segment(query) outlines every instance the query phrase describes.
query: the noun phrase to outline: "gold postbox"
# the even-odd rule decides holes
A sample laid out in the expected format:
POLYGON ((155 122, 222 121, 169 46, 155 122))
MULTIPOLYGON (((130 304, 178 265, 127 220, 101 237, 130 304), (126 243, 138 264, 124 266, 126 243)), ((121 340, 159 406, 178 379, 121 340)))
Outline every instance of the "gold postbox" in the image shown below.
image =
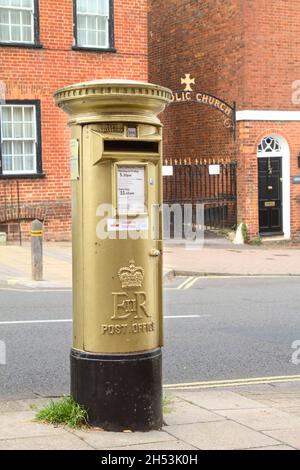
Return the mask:
POLYGON ((55 96, 57 104, 70 116, 71 135, 70 152, 73 210, 73 294, 74 338, 71 356, 71 391, 77 401, 87 407, 91 423, 111 429, 151 429, 160 427, 161 423, 161 369, 161 348, 163 342, 162 279, 162 225, 160 207, 162 203, 162 125, 157 116, 171 99, 171 90, 143 82, 112 80, 90 82, 71 86, 58 90, 55 96), (135 389, 142 396, 130 397, 129 389, 134 394, 135 389))

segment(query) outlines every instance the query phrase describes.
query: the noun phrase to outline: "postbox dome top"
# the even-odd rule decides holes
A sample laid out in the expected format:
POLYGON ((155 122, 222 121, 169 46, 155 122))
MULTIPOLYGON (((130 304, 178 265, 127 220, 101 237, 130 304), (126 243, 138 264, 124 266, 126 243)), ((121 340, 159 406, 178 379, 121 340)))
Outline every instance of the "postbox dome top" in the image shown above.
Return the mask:
POLYGON ((89 81, 72 85, 59 89, 55 94, 56 104, 71 116, 71 122, 93 122, 105 114, 107 119, 108 113, 115 117, 118 115, 121 120, 125 115, 152 115, 154 119, 165 107, 172 100, 172 92, 167 88, 145 82, 119 79, 111 79, 109 80, 99 80, 89 81))

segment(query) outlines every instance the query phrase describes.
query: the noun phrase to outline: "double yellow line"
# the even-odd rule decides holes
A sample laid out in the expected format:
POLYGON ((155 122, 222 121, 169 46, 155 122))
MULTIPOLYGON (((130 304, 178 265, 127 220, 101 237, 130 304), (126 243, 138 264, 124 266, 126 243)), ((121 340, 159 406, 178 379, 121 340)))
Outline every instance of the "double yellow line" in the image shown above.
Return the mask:
POLYGON ((254 378, 226 380, 199 382, 184 383, 170 384, 164 385, 164 389, 178 389, 183 390, 200 389, 219 388, 224 387, 245 386, 249 385, 270 384, 276 383, 295 382, 300 382, 300 375, 291 375, 289 376, 275 376, 254 378))

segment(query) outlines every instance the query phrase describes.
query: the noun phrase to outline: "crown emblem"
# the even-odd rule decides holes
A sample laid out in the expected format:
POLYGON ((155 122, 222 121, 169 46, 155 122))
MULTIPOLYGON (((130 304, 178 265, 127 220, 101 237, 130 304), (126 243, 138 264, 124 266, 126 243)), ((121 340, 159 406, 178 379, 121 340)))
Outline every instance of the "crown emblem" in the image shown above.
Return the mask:
POLYGON ((144 274, 144 269, 141 267, 137 267, 135 266, 135 262, 136 261, 132 260, 129 263, 129 267, 124 267, 119 270, 118 275, 123 288, 141 287, 143 282, 144 274))

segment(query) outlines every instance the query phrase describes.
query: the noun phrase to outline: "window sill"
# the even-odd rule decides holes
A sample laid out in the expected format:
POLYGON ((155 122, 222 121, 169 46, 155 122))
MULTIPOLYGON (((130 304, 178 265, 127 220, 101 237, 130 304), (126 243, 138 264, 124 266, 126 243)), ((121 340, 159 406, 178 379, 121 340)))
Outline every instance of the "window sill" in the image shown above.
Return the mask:
POLYGON ((43 45, 38 43, 36 44, 17 43, 12 43, 0 42, 0 47, 10 47, 26 49, 42 49, 43 47, 43 45))
POLYGON ((98 48, 79 46, 72 46, 72 50, 82 52, 86 52, 105 53, 116 53, 117 51, 117 49, 111 47, 109 48, 98 48))
POLYGON ((35 173, 33 174, 1 174, 0 176, 0 180, 13 179, 41 179, 46 177, 46 174, 44 173, 35 173))

